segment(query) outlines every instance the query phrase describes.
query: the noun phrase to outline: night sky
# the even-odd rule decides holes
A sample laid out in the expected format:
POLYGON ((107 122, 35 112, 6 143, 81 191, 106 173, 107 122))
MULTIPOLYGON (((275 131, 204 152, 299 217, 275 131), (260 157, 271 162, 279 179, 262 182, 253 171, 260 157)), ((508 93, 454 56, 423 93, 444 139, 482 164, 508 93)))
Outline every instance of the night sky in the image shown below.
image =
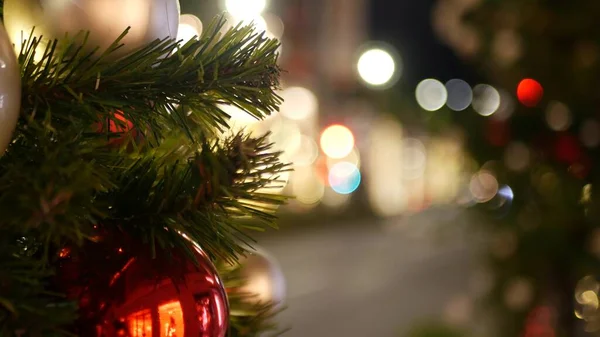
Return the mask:
POLYGON ((455 56, 451 49, 441 43, 433 31, 431 23, 431 13, 435 0, 371 0, 370 17, 371 38, 392 44, 403 57, 404 69, 402 81, 409 87, 414 87, 424 78, 436 78, 444 82, 453 78, 461 78, 469 82, 473 81, 473 74, 466 65, 455 56))

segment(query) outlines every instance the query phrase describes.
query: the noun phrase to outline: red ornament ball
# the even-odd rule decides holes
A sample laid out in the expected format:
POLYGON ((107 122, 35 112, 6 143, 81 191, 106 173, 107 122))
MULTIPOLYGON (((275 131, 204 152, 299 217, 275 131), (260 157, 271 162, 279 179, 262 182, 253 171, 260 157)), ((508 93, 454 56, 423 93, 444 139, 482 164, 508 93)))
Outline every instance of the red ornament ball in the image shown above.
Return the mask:
POLYGON ((118 136, 111 136, 109 141, 109 145, 121 145, 126 138, 128 133, 133 131, 134 127, 133 123, 125 118, 122 111, 118 111, 113 114, 114 118, 108 118, 102 122, 98 122, 96 126, 96 131, 99 133, 106 133, 106 127, 108 124, 108 132, 112 134, 118 134, 118 136))
POLYGON ((517 95, 518 99, 524 106, 529 107, 536 107, 541 100, 543 96, 544 91, 542 85, 537 81, 533 79, 523 79, 519 84, 517 88, 517 95))
POLYGON ((225 289, 212 263, 206 254, 198 248, 197 253, 198 266, 186 261, 183 275, 167 274, 157 277, 156 270, 150 272, 151 266, 147 263, 142 263, 133 258, 122 270, 113 277, 113 286, 122 289, 123 295, 118 303, 113 303, 108 309, 102 324, 96 327, 97 337, 112 336, 141 336, 214 337, 225 337, 228 329, 229 311, 225 289))

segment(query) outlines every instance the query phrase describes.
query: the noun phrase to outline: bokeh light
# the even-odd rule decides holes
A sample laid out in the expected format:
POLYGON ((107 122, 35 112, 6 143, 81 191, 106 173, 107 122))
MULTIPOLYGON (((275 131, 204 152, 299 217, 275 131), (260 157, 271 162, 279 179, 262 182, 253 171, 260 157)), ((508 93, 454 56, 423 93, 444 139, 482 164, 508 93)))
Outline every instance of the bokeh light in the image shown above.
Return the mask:
POLYGON ((428 111, 434 111, 438 110, 443 107, 446 103, 448 98, 448 93, 445 86, 439 81, 435 79, 425 79, 419 83, 416 89, 416 99, 421 108, 428 111))
POLYGON ((189 14, 182 14, 180 17, 179 26, 177 36, 177 40, 182 40, 182 44, 186 43, 190 40, 194 38, 199 38, 202 32, 203 28, 202 23, 199 18, 193 15, 189 14))
POLYGON ((366 51, 360 56, 357 65, 358 73, 362 80, 369 85, 376 86, 383 86, 390 83, 393 79, 397 70, 396 63, 390 52, 380 48, 374 48, 366 51))
POLYGON ((543 88, 540 83, 533 79, 523 79, 519 84, 517 88, 517 96, 519 100, 524 106, 529 107, 536 107, 541 100, 543 96, 543 88))
POLYGON ((326 155, 332 158, 342 158, 348 155, 354 147, 354 137, 351 131, 347 127, 340 125, 332 125, 325 129, 322 134, 320 140, 320 144, 323 151, 326 155))
POLYGON ((589 148, 594 148, 600 145, 600 123, 593 119, 589 119, 584 121, 581 127, 580 138, 583 144, 584 145, 589 148))
POLYGON ((225 0, 226 11, 236 18, 242 18, 255 17, 261 15, 267 6, 267 0, 225 0))
POLYGON ((474 96, 472 106, 475 111, 479 114, 483 116, 489 116, 495 113, 499 109, 501 102, 501 98, 500 94, 497 89, 490 85, 484 84, 477 84, 473 89, 473 94, 474 96))
POLYGON ((529 166, 531 158, 530 159, 531 154, 529 149, 525 143, 519 142, 513 142, 507 146, 505 151, 504 158, 505 164, 507 168, 513 171, 519 172, 525 170, 529 166))
POLYGON ((318 147, 316 143, 312 138, 305 135, 301 135, 300 146, 294 154, 291 159, 294 166, 307 166, 311 165, 315 162, 318 157, 319 151, 318 147))
POLYGON ((507 185, 503 185, 498 191, 498 195, 500 196, 506 201, 512 202, 512 201, 514 198, 514 193, 512 189, 507 185))
POLYGON ((341 210, 348 206, 350 202, 352 195, 350 194, 342 194, 338 193, 331 188, 326 188, 325 193, 322 200, 322 204, 332 209, 341 210))
POLYGON ((290 119, 295 120, 302 120, 307 118, 316 114, 318 110, 318 100, 314 93, 307 89, 302 87, 291 87, 284 90, 281 95, 284 101, 280 108, 281 114, 290 119))
POLYGON ((403 135, 403 129, 400 123, 396 120, 390 117, 379 117, 372 125, 369 135, 367 157, 364 163, 366 178, 367 183, 365 185, 368 195, 370 206, 377 215, 387 217, 395 216, 401 214, 406 210, 408 202, 408 196, 403 185, 404 181, 402 173, 398 168, 402 167, 403 163, 402 153, 403 135))
POLYGON ((548 104, 545 115, 546 121, 551 130, 558 131, 564 131, 568 129, 571 125, 572 121, 571 112, 568 106, 561 102, 553 101, 548 104))
POLYGON ((267 31, 270 36, 274 38, 281 39, 283 35, 285 26, 281 18, 276 15, 269 13, 265 13, 262 17, 266 23, 267 31))
POLYGON ((297 201, 305 205, 313 205, 319 203, 323 197, 325 192, 325 187, 319 178, 313 167, 302 167, 295 170, 291 178, 292 193, 297 201))
POLYGON ((471 179, 470 186, 470 190, 472 194, 476 201, 480 203, 484 203, 489 201, 495 197, 498 191, 499 187, 498 182, 496 178, 492 173, 488 171, 482 170, 474 175, 471 179))
POLYGON ((473 97, 472 89, 468 83, 463 80, 459 79, 452 79, 446 83, 446 88, 448 95, 447 102, 447 106, 451 109, 455 111, 462 111, 468 108, 472 101, 473 97))
POLYGON ((341 162, 346 162, 351 163, 357 167, 358 168, 360 168, 360 162, 361 164, 360 155, 358 149, 354 148, 345 156, 341 158, 335 158, 327 157, 326 162, 327 168, 330 169, 338 163, 341 162))
POLYGON ((509 92, 505 90, 499 89, 498 91, 500 95, 500 103, 498 109, 493 114, 490 118, 496 121, 505 121, 509 119, 513 114, 515 110, 516 103, 514 97, 509 92))
POLYGON ((340 162, 335 165, 331 168, 329 172, 328 179, 329 184, 334 191, 340 194, 350 194, 354 192, 359 186, 361 182, 361 174, 358 168, 354 164, 346 162, 340 162))
POLYGON ((272 134, 270 138, 272 142, 274 142, 276 150, 283 151, 282 158, 285 161, 291 161, 293 157, 297 152, 300 148, 302 144, 302 134, 300 129, 298 125, 291 121, 286 120, 281 123, 278 127, 277 132, 272 134))
POLYGON ((406 138, 402 144, 402 163, 403 175, 405 179, 410 180, 418 179, 424 175, 427 161, 427 157, 425 145, 418 139, 412 138, 406 138))

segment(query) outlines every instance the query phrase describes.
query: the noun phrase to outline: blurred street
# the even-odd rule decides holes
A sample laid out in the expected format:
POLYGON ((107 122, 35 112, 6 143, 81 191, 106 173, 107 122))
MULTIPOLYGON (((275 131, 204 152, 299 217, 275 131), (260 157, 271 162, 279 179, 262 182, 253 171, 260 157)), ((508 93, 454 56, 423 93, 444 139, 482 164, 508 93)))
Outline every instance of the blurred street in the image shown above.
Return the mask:
POLYGON ((344 225, 325 223, 305 229, 300 228, 286 229, 259 239, 260 244, 279 260, 287 280, 288 309, 280 316, 283 326, 291 326, 292 330, 284 335, 290 337, 360 337, 371 336, 376 337, 399 336, 408 329, 415 319, 440 318, 449 302, 458 295, 467 293, 472 262, 466 243, 468 239, 461 230, 460 222, 467 222, 459 213, 446 211, 439 212, 431 211, 414 217, 391 220, 381 220, 370 223, 364 220, 344 225))

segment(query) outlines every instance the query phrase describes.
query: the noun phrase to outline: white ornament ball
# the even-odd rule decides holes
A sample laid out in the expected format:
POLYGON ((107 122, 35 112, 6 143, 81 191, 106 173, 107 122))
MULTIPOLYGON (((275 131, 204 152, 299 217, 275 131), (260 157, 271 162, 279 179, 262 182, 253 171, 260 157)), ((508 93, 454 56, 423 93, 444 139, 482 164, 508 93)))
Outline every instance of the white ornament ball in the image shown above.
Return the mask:
POLYGON ((271 303, 278 307, 282 305, 285 300, 286 294, 286 284, 283 272, 276 259, 262 249, 257 249, 255 252, 248 253, 247 257, 241 259, 241 275, 245 280, 245 286, 241 289, 243 292, 252 294, 256 296, 256 300, 262 303, 271 303))
POLYGON ((4 27, 0 24, 0 155, 1 157, 11 140, 13 132, 17 122, 20 110, 21 96, 21 81, 19 65, 11 42, 4 27))
POLYGON ((75 36, 81 32, 90 32, 87 44, 89 50, 100 46, 100 51, 106 50, 127 28, 131 27, 128 33, 120 42, 125 45, 114 54, 119 57, 143 46, 157 39, 171 38, 176 39, 180 12, 179 0, 4 0, 4 22, 10 37, 19 50, 22 42, 27 39, 35 26, 34 36, 42 35, 48 39, 62 38, 66 33, 70 36, 75 36))

